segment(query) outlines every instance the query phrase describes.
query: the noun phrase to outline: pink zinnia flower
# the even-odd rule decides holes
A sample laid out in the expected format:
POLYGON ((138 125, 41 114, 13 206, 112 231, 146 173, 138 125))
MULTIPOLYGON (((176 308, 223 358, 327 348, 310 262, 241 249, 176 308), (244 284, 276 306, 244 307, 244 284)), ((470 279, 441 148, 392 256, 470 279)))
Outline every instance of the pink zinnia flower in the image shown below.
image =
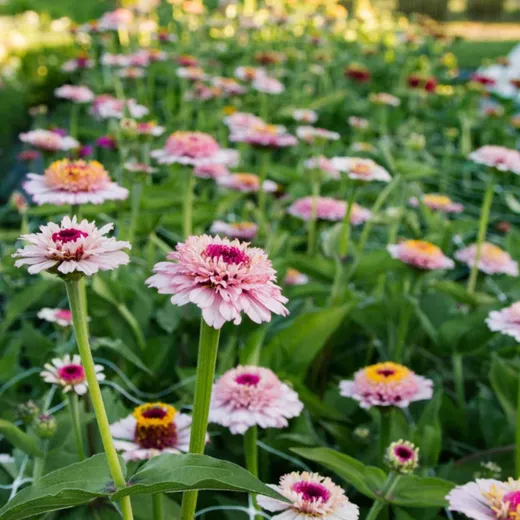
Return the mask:
POLYGON ((91 114, 97 119, 105 120, 103 119, 113 118, 120 119, 124 117, 126 110, 130 116, 137 119, 146 116, 149 112, 148 108, 137 103, 135 99, 120 100, 108 94, 103 94, 95 98, 90 109, 91 114))
POLYGON ((319 156, 315 157, 312 157, 306 160, 304 163, 305 168, 310 169, 315 169, 320 170, 331 178, 336 180, 339 179, 339 173, 331 160, 324 156, 319 156))
POLYGON ((405 366, 390 362, 384 362, 366 367, 356 372, 353 381, 341 381, 340 386, 340 394, 345 397, 349 397, 358 401, 361 407, 367 409, 373 406, 394 406, 402 408, 406 408, 411 402, 431 399, 433 394, 433 385, 432 381, 416 374, 405 366))
POLYGON ((235 113, 224 118, 224 122, 232 132, 244 131, 250 128, 261 125, 265 124, 263 120, 257 116, 253 114, 240 112, 235 112, 235 113))
MULTIPOLYGON (((309 196, 295 201, 288 209, 288 213, 303 220, 308 221, 312 218, 313 210, 313 206, 316 205, 316 215, 318 219, 333 221, 341 221, 345 217, 348 207, 347 202, 327 197, 316 197, 309 196)), ((350 222, 353 225, 359 225, 369 220, 371 216, 371 211, 360 206, 355 202, 351 211, 350 222)))
POLYGON ((127 461, 131 460, 135 461, 149 459, 164 453, 175 453, 188 452, 190 439, 192 418, 188 415, 180 413, 172 406, 160 402, 144 404, 136 408, 132 414, 110 426, 111 433, 114 439, 114 445, 117 450, 122 452, 123 459, 127 461))
POLYGON ((198 81, 206 79, 207 75, 203 69, 199 67, 189 66, 191 67, 179 67, 176 72, 176 75, 181 78, 185 78, 194 81, 198 81))
POLYGON ((241 323, 243 311, 254 323, 270 322, 272 313, 284 316, 289 313, 284 305, 287 301, 276 284, 276 273, 264 251, 258 248, 253 248, 237 240, 204 235, 188 237, 186 241, 177 245, 176 250, 168 255, 169 262, 158 263, 154 268, 155 275, 147 279, 147 284, 158 289, 161 294, 173 294, 172 303, 181 306, 192 302, 202 309, 203 317, 208 325, 218 329, 227 321, 232 321, 236 324, 241 323))
POLYGON ((347 174, 350 179, 362 181, 366 182, 375 181, 389 182, 391 180, 391 176, 387 170, 370 159, 355 157, 335 157, 331 159, 331 161, 335 168, 339 171, 347 174))
POLYGON ((304 285, 309 282, 309 277, 306 275, 293 268, 287 268, 286 275, 284 279, 284 284, 292 286, 304 285))
POLYGON ((224 94, 223 90, 218 87, 205 85, 204 83, 196 83, 193 88, 187 91, 184 96, 186 100, 198 100, 205 101, 218 98, 223 97, 224 94))
POLYGON ((490 330, 500 332, 503 334, 513 337, 516 341, 520 342, 520 301, 519 301, 504 309, 497 311, 491 311, 486 321, 486 323, 490 330))
POLYGON ((221 149, 216 140, 208 134, 201 132, 177 131, 169 136, 163 149, 152 151, 151 156, 157 159, 160 164, 170 164, 177 163, 195 166, 206 164, 220 164, 233 165, 238 162, 238 152, 230 149, 221 149))
POLYGON ((350 502, 342 488, 333 483, 331 479, 315 473, 301 472, 294 472, 281 477, 279 485, 269 485, 287 499, 289 503, 263 496, 257 496, 258 505, 267 511, 280 513, 272 516, 272 520, 305 520, 318 519, 341 520, 359 520, 359 510, 358 506, 350 502))
POLYGON ((31 173, 28 174, 28 181, 24 182, 23 187, 33 197, 33 201, 40 205, 47 203, 58 205, 70 204, 75 205, 90 203, 100 204, 108 200, 125 200, 128 196, 128 190, 111 181, 109 176, 101 163, 94 161, 74 160, 63 159, 54 162, 46 169, 43 176, 31 173))
POLYGON ((89 69, 93 68, 95 64, 93 60, 85 56, 81 56, 67 61, 62 65, 61 70, 65 72, 75 72, 76 70, 89 69))
MULTIPOLYGON (((512 276, 519 276, 518 264, 508 253, 497 246, 487 242, 482 244, 481 255, 478 265, 478 269, 483 272, 489 274, 506 274, 512 276)), ((477 244, 473 244, 468 247, 460 250, 455 253, 455 258, 460 261, 465 263, 470 267, 474 266, 477 249, 477 244)))
POLYGON ((78 223, 76 217, 71 218, 65 215, 60 225, 52 223, 40 227, 40 233, 22 235, 21 239, 26 241, 30 244, 18 250, 11 256, 20 259, 15 262, 15 267, 29 265, 28 272, 34 274, 47 270, 64 274, 75 272, 81 272, 87 275, 91 275, 101 270, 111 270, 129 263, 129 256, 121 250, 130 249, 131 245, 127 242, 118 241, 114 238, 108 238, 104 236, 113 228, 113 224, 107 224, 100 229, 96 228, 95 223, 84 220, 78 223))
POLYGON ((146 122, 136 122, 135 131, 138 135, 152 136, 156 137, 161 135, 165 132, 166 128, 162 126, 157 125, 154 121, 150 121, 146 122))
POLYGON ((469 154, 469 158, 476 163, 485 165, 489 167, 495 168, 501 171, 509 171, 520 175, 520 152, 516 150, 507 148, 502 146, 492 145, 486 145, 469 154))
POLYGON ((58 132, 49 130, 38 129, 23 133, 20 134, 20 140, 46 152, 50 152, 67 151, 79 147, 79 142, 75 139, 67 135, 63 136, 58 132))
POLYGON ((233 142, 244 142, 258 147, 275 148, 280 148, 298 145, 297 138, 287 132, 286 128, 280 125, 273 125, 262 122, 261 123, 252 125, 248 127, 230 127, 231 131, 230 140, 233 142))
POLYGON ((444 255, 440 248, 429 242, 418 240, 407 240, 398 244, 388 245, 387 249, 392 257, 420 269, 430 270, 443 269, 450 269, 454 267, 454 261, 444 255))
MULTIPOLYGON (((40 374, 45 382, 61 386, 63 392, 66 393, 72 391, 79 395, 85 395, 88 389, 88 385, 84 368, 82 364, 80 356, 76 354, 71 357, 68 353, 64 358, 54 358, 51 362, 44 365, 44 370, 40 374)), ((104 368, 100 365, 95 365, 96 377, 98 381, 102 381, 106 378, 103 372, 104 368)))
POLYGON ((339 140, 340 134, 336 132, 331 131, 321 128, 310 126, 298 126, 296 130, 296 134, 298 138, 308 143, 313 143, 317 141, 334 141, 339 140))
POLYGON ((257 91, 269 94, 277 95, 282 93, 285 89, 284 85, 280 81, 275 78, 270 77, 265 75, 260 75, 255 78, 252 83, 252 87, 257 91))
POLYGON ((294 120, 298 122, 302 122, 311 124, 315 123, 318 119, 318 115, 315 111, 307 109, 298 109, 293 111, 292 116, 294 120))
POLYGON ((121 78, 132 79, 141 78, 145 76, 146 72, 145 68, 139 67, 127 67, 125 68, 124 68, 119 71, 119 75, 121 78))
POLYGON ((221 89, 223 93, 229 96, 242 95, 247 92, 247 88, 240 84, 232 78, 220 77, 215 77, 210 80, 214 87, 221 89))
POLYGON ((68 85, 64 85, 54 90, 54 92, 56 97, 69 100, 75 103, 86 103, 91 102, 94 98, 94 94, 88 87, 82 86, 68 85))
POLYGON ((217 220, 212 225, 210 231, 213 234, 221 234, 226 236, 229 238, 250 241, 256 237, 258 230, 257 223, 243 221, 245 222, 228 223, 217 220))
POLYGON ((117 31, 119 28, 128 26, 133 22, 134 16, 131 10, 123 8, 119 8, 112 11, 104 13, 102 17, 98 21, 98 30, 103 31, 117 31))
POLYGON ((205 179, 213 179, 215 180, 219 178, 229 176, 230 172, 228 168, 225 164, 201 164, 194 167, 194 176, 205 179))
POLYGON ((303 408, 303 405, 294 391, 278 379, 274 372, 266 368, 254 366, 239 366, 228 371, 217 380, 214 386, 211 400, 209 420, 226 427, 234 434, 244 434, 251 426, 259 426, 263 428, 283 428, 288 426, 288 419, 299 416, 303 408))
POLYGON ((368 128, 370 124, 368 120, 367 119, 355 116, 350 116, 347 121, 349 125, 356 129, 363 130, 368 128))
MULTIPOLYGON (((250 173, 237 173, 226 176, 216 178, 217 185, 245 193, 251 193, 260 191, 260 179, 258 175, 250 173)), ((274 182, 270 180, 265 180, 262 186, 262 190, 265 192, 276 192, 279 186, 274 182)))
POLYGON ((520 480, 515 480, 511 478, 507 481, 503 482, 493 479, 478 479, 474 482, 471 482, 464 485, 455 487, 446 498, 449 503, 449 510, 458 512, 473 520, 514 520, 518 517, 518 513, 520 505, 520 480))
POLYGON ((67 327, 72 325, 72 314, 70 310, 66 309, 53 309, 45 307, 40 310, 37 315, 39 318, 49 322, 58 324, 62 327, 67 327))
POLYGON ((447 213, 460 213, 465 209, 463 204, 453 202, 448 196, 436 194, 426 194, 421 197, 420 201, 416 196, 409 199, 410 206, 419 207, 421 203, 432 210, 447 213))
POLYGON ((385 457, 385 462, 392 470, 401 474, 407 474, 412 473, 419 466, 419 448, 409 441, 399 440, 399 441, 391 443, 386 452, 385 457))
POLYGON ((261 77, 267 76, 265 69, 256 67, 246 66, 241 66, 236 68, 234 73, 237 78, 243 81, 253 81, 261 77))
POLYGON ((379 93, 375 93, 371 94, 369 98, 372 103, 380 105, 386 105, 396 107, 401 104, 401 100, 397 97, 388 93, 383 92, 379 93))

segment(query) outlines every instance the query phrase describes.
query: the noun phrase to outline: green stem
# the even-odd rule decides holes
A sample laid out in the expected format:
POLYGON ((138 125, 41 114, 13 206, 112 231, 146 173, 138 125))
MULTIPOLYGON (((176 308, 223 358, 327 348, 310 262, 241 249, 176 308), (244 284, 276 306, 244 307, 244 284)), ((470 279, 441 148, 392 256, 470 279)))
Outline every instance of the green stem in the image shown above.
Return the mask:
POLYGON ((76 138, 77 138, 78 128, 78 119, 79 115, 80 105, 76 103, 73 103, 71 108, 70 117, 70 127, 69 132, 71 137, 76 138))
POLYGON ((42 441, 42 447, 43 457, 37 457, 34 459, 33 474, 32 476, 33 480, 33 486, 40 480, 43 475, 44 466, 48 449, 48 440, 42 441))
POLYGON ((71 416, 75 439, 79 462, 85 460, 85 454, 83 442, 83 435, 81 429, 78 395, 73 391, 69 395, 69 403, 71 416))
POLYGON ((341 231, 340 237, 339 250, 339 255, 341 259, 347 257, 351 226, 350 220, 354 204, 357 187, 357 183, 358 182, 354 181, 351 187, 350 192, 348 199, 348 204, 341 231))
POLYGON ((467 288, 468 293, 473 294, 475 290, 478 271, 478 265, 481 257, 483 244, 485 240, 488 223, 493 199, 495 183, 495 178, 493 174, 489 175, 488 183, 484 197, 481 210, 478 233, 477 240, 477 246, 474 261, 471 270, 467 288))
POLYGON ((163 493, 156 493, 152 495, 153 505, 153 520, 164 520, 164 498, 163 493))
POLYGON ((409 327, 409 324, 412 312, 412 308, 410 303, 407 299, 409 293, 412 285, 411 275, 410 277, 405 277, 403 281, 403 296, 405 300, 403 307, 401 305, 399 322, 396 340, 393 356, 396 362, 400 362, 403 355, 403 351, 409 327))
MULTIPOLYGON (((116 451, 114 446, 109 423, 102 396, 89 343, 86 312, 83 305, 79 280, 70 279, 65 282, 71 311, 77 344, 88 384, 91 398, 100 434, 110 471, 116 488, 126 488, 126 480, 116 451)), ((129 496, 121 499, 121 507, 124 520, 134 520, 129 496)))
POLYGON ((515 443, 516 444, 515 451, 515 472, 518 479, 520 476, 520 378, 519 376, 518 385, 517 407, 516 420, 515 443))
POLYGON ((312 187, 312 204, 311 217, 309 222, 308 233, 308 245, 307 250, 309 255, 314 255, 316 250, 316 239, 317 217, 317 210, 318 198, 320 194, 320 184, 317 180, 313 180, 312 187))
MULTIPOLYGON (((201 318, 199 345, 197 365, 196 382, 189 452, 196 454, 203 454, 205 445, 210 403, 218 349, 220 331, 211 327, 201 318)), ((187 491, 183 495, 180 520, 193 520, 195 514, 198 495, 198 491, 187 491)))
POLYGON ((193 173, 192 168, 188 168, 187 173, 185 188, 185 192, 183 210, 183 231, 185 239, 192 234, 192 219, 194 187, 194 183, 195 179, 193 173))
MULTIPOLYGON (((257 444, 258 434, 258 430, 257 426, 251 426, 246 432, 244 436, 244 448, 246 465, 246 469, 253 475, 258 478, 259 473, 258 464, 258 449, 257 444)), ((253 494, 252 499, 253 503, 256 507, 256 498, 253 494)))
POLYGON ((391 429, 393 413, 393 408, 390 407, 389 409, 380 408, 380 426, 379 449, 379 462, 382 466, 384 463, 384 459, 386 451, 390 444, 391 433, 391 429))
POLYGON ((464 382, 463 363, 463 356, 457 352, 452 355, 452 361, 457 403, 459 408, 460 413, 465 413, 466 405, 464 382))
POLYGON ((263 151, 260 155, 259 181, 258 202, 258 206, 260 214, 260 228, 261 234, 265 235, 267 222, 266 213, 266 193, 264 189, 264 186, 267 175, 268 165, 269 167, 270 156, 268 151, 263 151))
POLYGON ((396 473, 391 472, 388 477, 383 490, 383 494, 382 498, 375 500, 365 520, 376 520, 381 512, 388 504, 388 500, 392 492, 399 481, 400 475, 396 473))
POLYGON ((127 240, 133 244, 134 239, 137 226, 139 219, 141 200, 143 190, 143 186, 142 182, 137 182, 133 184, 132 192, 131 207, 131 216, 127 240))
POLYGON ((375 500, 366 518, 366 520, 376 520, 381 512, 387 504, 384 501, 380 500, 375 500))

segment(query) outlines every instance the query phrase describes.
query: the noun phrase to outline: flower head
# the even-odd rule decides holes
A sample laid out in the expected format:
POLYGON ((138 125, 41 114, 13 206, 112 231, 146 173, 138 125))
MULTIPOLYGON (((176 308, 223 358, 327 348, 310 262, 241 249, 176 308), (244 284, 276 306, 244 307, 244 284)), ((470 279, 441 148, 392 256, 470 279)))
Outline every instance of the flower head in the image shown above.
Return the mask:
POLYGON ((516 302, 510 306, 499 311, 491 311, 486 321, 487 324, 490 330, 501 332, 501 333, 515 338, 515 340, 520 342, 520 302, 516 302))
POLYGON ((73 160, 63 159, 54 162, 46 169, 44 175, 28 174, 28 180, 23 185, 25 190, 33 197, 33 201, 40 205, 47 203, 58 205, 70 204, 75 205, 88 203, 99 204, 109 200, 125 200, 128 196, 128 190, 111 181, 109 176, 102 164, 97 161, 73 160))
POLYGON ((53 309, 45 307, 40 310, 37 315, 39 318, 49 322, 54 323, 62 327, 68 327, 72 325, 72 314, 70 310, 66 309, 53 309))
POLYGON ((169 262, 158 263, 154 268, 155 275, 146 280, 148 285, 157 288, 161 294, 173 294, 172 303, 181 306, 192 302, 202 309, 203 317, 208 325, 218 329, 228 320, 238 324, 242 321, 241 312, 245 313, 256 323, 271 321, 271 312, 284 316, 289 313, 284 305, 287 301, 276 283, 276 273, 264 251, 258 248, 252 248, 246 243, 224 238, 203 235, 189 237, 185 242, 177 245, 176 250, 168 255, 169 262))
POLYGON ((191 416, 178 412, 174 407, 160 402, 144 404, 136 408, 132 414, 110 426, 111 433, 114 438, 114 445, 117 450, 122 452, 124 460, 140 460, 149 459, 162 453, 179 453, 188 451, 191 431, 191 416))
POLYGON ((244 131, 255 126, 264 125, 265 123, 262 119, 257 116, 253 114, 241 112, 235 112, 230 115, 224 118, 224 122, 232 132, 237 132, 244 131))
POLYGON ((308 143, 322 142, 329 141, 334 141, 339 140, 340 134, 336 132, 330 131, 322 128, 318 128, 311 126, 298 126, 296 130, 297 137, 308 143))
POLYGON ((94 98, 94 94, 89 88, 84 86, 68 85, 63 85, 55 90, 55 96, 59 98, 65 99, 71 101, 75 103, 86 103, 91 102, 94 98))
POLYGON ((253 81, 251 85, 257 91, 269 94, 277 95, 282 93, 285 89, 284 85, 278 80, 269 76, 265 75, 258 75, 253 81))
POLYGON ((409 203, 414 207, 418 207, 421 203, 432 210, 447 213, 458 213, 462 212, 464 208, 463 204, 453 202, 449 197, 445 195, 435 194, 426 194, 421 197, 420 201, 416 197, 410 198, 409 203))
POLYGON ((258 78, 267 75, 265 69, 256 67, 246 66, 241 66, 236 68, 234 74, 237 78, 243 81, 253 81, 258 78))
POLYGON ((273 520, 286 520, 293 519, 304 520, 319 519, 340 520, 357 520, 359 516, 359 507, 348 500, 343 489, 335 484, 330 478, 323 477, 316 473, 300 472, 294 472, 281 477, 279 485, 269 485, 287 499, 289 503, 262 496, 257 497, 258 503, 261 507, 269 511, 282 513, 272 516, 273 520))
POLYGON ((341 381, 340 386, 340 394, 345 397, 350 397, 360 402, 360 406, 367 409, 373 406, 393 406, 405 408, 413 401, 428 400, 432 398, 433 392, 433 385, 432 381, 416 374, 405 366, 390 362, 385 362, 366 367, 356 372, 353 381, 341 381))
MULTIPOLYGON (((251 173, 236 173, 234 174, 230 174, 216 179, 217 184, 224 187, 245 193, 251 193, 260 191, 260 178, 258 175, 251 173)), ((276 192, 279 186, 274 182, 270 180, 265 180, 262 186, 262 190, 266 192, 276 192)))
MULTIPOLYGON (((46 363, 43 370, 40 375, 45 382, 61 386, 64 393, 72 391, 79 395, 84 395, 88 389, 88 383, 86 379, 85 369, 82 365, 80 356, 76 354, 71 357, 68 353, 64 358, 58 358, 52 359, 51 363, 46 363)), ((95 365, 96 377, 98 381, 103 381, 105 378, 103 366, 99 365, 95 365)))
POLYGON ((389 182, 391 180, 391 176, 387 170, 370 159, 355 157, 335 157, 330 160, 337 170, 346 174, 350 179, 368 182, 375 181, 389 182))
POLYGON ((293 111, 292 116, 295 121, 300 122, 311 124, 315 123, 318 119, 318 115, 315 111, 307 109, 298 109, 293 111))
POLYGON ((230 238, 249 241, 254 239, 258 231, 258 225, 252 222, 244 222, 228 223, 221 221, 214 221, 210 230, 212 234, 222 234, 230 238))
MULTIPOLYGON (((316 211, 317 218, 323 220, 336 221, 340 221, 344 218, 348 208, 348 204, 344 201, 338 200, 328 197, 315 197, 309 196, 297 200, 288 208, 288 213, 303 220, 308 221, 312 218, 313 211, 316 211)), ((370 219, 371 215, 370 210, 362 207, 354 202, 350 217, 350 223, 354 225, 359 225, 370 219)))
POLYGON ((232 434, 244 434, 248 428, 257 425, 263 428, 282 428, 287 427, 289 418, 297 417, 301 413, 303 406, 296 393, 285 384, 269 369, 255 366, 239 366, 228 371, 214 383, 210 411, 210 421, 229 428, 232 434))
POLYGON ((238 126, 236 125, 230 126, 231 131, 230 138, 231 142, 245 142, 254 146, 269 148, 282 148, 296 145, 299 141, 292 135, 287 133, 287 130, 284 126, 267 124, 262 121, 248 126, 238 126))
POLYGON ((194 167, 194 176, 205 179, 213 179, 215 180, 222 177, 226 177, 230 175, 230 172, 228 168, 225 164, 200 164, 194 167))
MULTIPOLYGON (((478 269, 483 272, 489 274, 507 274, 511 276, 518 276, 518 263, 505 251, 493 244, 485 242, 482 246, 480 258, 478 264, 478 269)), ((455 253, 455 258, 460 261, 465 263, 470 267, 474 266, 477 252, 477 244, 473 244, 468 247, 460 250, 455 253)))
POLYGON ((103 94, 95 98, 90 109, 91 114, 97 119, 101 119, 102 120, 112 118, 120 119, 128 115, 133 118, 140 118, 146 116, 149 112, 148 108, 143 105, 138 104, 135 99, 120 100, 108 94, 103 94))
POLYGON ((392 443, 388 448, 385 455, 385 462, 392 470, 402 474, 412 473, 418 466, 419 460, 419 448, 409 441, 400 440, 392 443))
POLYGON ((309 282, 309 277, 306 275, 293 268, 287 268, 286 275, 284 279, 284 284, 293 286, 304 285, 309 282))
POLYGON ((469 158, 476 163, 485 165, 496 169, 500 171, 508 171, 516 174, 520 174, 520 152, 517 150, 507 148, 502 146, 492 145, 486 145, 476 150, 469 155, 469 158))
POLYGON ((75 139, 69 136, 64 136, 55 131, 40 129, 39 129, 20 134, 20 140, 46 152, 50 152, 67 151, 79 147, 79 142, 75 139))
POLYGON ((397 97, 388 93, 382 92, 380 93, 374 93, 369 96, 371 102, 377 105, 386 105, 396 107, 401 104, 401 100, 397 97))
POLYGON ((366 67, 361 65, 355 64, 351 64, 345 71, 345 75, 351 79, 360 83, 368 82, 371 78, 371 74, 370 70, 366 67))
POLYGON ((387 249, 392 257, 417 268, 425 270, 450 269, 454 267, 454 261, 444 255, 441 249, 435 245, 429 242, 420 240, 407 240, 398 244, 388 245, 387 249))
POLYGON ((104 236, 113 228, 113 224, 108 224, 98 229, 94 223, 83 220, 79 223, 74 215, 72 219, 66 215, 62 220, 60 225, 52 223, 40 227, 40 233, 22 235, 22 239, 30 244, 18 250, 12 255, 17 259, 14 267, 29 266, 28 270, 29 274, 36 274, 42 271, 51 270, 63 275, 76 272, 91 275, 101 270, 111 270, 129 262, 129 256, 121 250, 132 248, 128 242, 117 241, 113 238, 108 238, 104 236))
POLYGON ((310 169, 319 170, 324 173, 330 178, 335 180, 339 179, 339 173, 331 160, 324 156, 317 156, 307 159, 304 163, 305 168, 310 169))

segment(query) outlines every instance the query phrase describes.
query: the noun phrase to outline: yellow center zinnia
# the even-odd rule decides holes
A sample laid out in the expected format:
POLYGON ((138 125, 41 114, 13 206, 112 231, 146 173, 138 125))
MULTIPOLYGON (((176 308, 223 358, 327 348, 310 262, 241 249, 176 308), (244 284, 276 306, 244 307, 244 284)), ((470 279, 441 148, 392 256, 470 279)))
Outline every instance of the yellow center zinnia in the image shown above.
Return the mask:
POLYGON ((376 383, 389 383, 398 382, 409 377, 411 373, 407 367, 393 362, 384 362, 366 367, 365 370, 366 377, 370 380, 376 383))
POLYGON ((70 192, 94 191, 103 187, 110 182, 109 176, 102 164, 97 161, 91 161, 62 159, 54 162, 45 170, 45 182, 54 188, 70 192))
POLYGON ((420 240, 408 240, 404 242, 407 248, 412 249, 418 252, 418 253, 430 255, 432 256, 437 255, 442 255, 442 252, 439 247, 429 242, 420 240))
POLYGON ((447 196, 443 195, 429 194, 423 196, 423 200, 424 204, 429 205, 442 206, 446 206, 452 203, 451 199, 447 196))

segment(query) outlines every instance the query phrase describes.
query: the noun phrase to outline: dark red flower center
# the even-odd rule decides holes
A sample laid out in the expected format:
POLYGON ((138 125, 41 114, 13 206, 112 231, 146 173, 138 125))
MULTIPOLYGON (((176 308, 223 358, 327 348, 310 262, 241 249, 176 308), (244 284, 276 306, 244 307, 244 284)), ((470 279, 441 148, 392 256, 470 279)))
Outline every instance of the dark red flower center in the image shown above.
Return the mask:
POLYGON ((143 449, 151 449, 162 450, 175 447, 177 442, 177 435, 176 426, 173 421, 167 424, 147 424, 146 419, 162 419, 167 415, 166 411, 158 407, 142 412, 142 416, 145 420, 140 419, 136 427, 135 434, 135 442, 143 449))
POLYGON ((142 412, 142 417, 149 418, 162 419, 167 415, 167 411, 162 408, 158 407, 154 407, 149 409, 142 412))
POLYGON ((331 495, 330 491, 326 487, 319 483, 306 481, 300 481, 292 486, 292 490, 302 496, 303 499, 307 501, 316 501, 320 500, 324 502, 328 501, 331 495))
POLYGON ((240 385, 253 386, 257 386, 260 381, 260 376, 256 374, 250 373, 245 373, 236 377, 235 382, 240 385))
POLYGON ((203 253, 211 258, 218 258, 223 260, 227 264, 238 264, 245 263, 250 259, 242 250, 237 247, 223 245, 217 244, 209 244, 203 253))
POLYGON ((394 451, 395 455, 402 461, 406 461, 410 460, 414 458, 414 452, 412 449, 405 446, 397 446, 394 451))
POLYGON ((84 369, 81 365, 77 364, 69 364, 59 368, 58 373, 59 377, 64 381, 69 384, 77 384, 83 382, 85 379, 85 373, 84 369))
POLYGON ((389 377, 395 374, 395 370, 394 369, 386 368, 385 369, 381 369, 376 372, 384 377, 389 377))
POLYGON ((520 491, 513 491, 511 492, 506 494, 503 499, 505 503, 506 502, 509 503, 509 509, 512 511, 516 512, 518 507, 520 504, 520 491))
POLYGON ((52 234, 52 240, 55 242, 67 243, 70 242, 76 242, 79 238, 89 236, 86 232, 73 228, 69 228, 67 229, 63 229, 58 232, 52 234))

